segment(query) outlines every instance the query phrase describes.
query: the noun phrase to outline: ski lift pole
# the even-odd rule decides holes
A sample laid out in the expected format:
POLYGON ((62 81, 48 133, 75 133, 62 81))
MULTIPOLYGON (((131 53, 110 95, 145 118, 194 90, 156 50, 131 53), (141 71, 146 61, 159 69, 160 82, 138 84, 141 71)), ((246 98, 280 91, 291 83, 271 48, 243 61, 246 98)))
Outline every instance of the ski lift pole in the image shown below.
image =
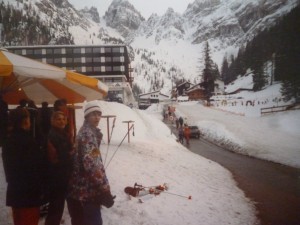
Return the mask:
POLYGON ((134 124, 132 124, 130 128, 128 130, 124 137, 120 143, 117 147, 109 162, 107 164, 105 168, 106 169, 107 169, 110 163, 114 157, 118 150, 120 146, 121 146, 127 135, 129 135, 130 130, 134 127, 134 124))
POLYGON ((106 116, 102 116, 102 118, 106 118, 107 120, 107 139, 108 139, 106 151, 104 162, 104 166, 105 165, 108 154, 109 146, 110 148, 110 143, 114 128, 116 119, 116 116, 114 115, 108 115, 106 116), (109 125, 110 118, 113 118, 113 123, 112 128, 110 133, 110 123, 109 125))
MULTIPOLYGON (((123 123, 127 123, 127 128, 128 126, 127 130, 128 129, 127 135, 128 133, 128 143, 130 143, 130 136, 129 132, 131 128, 134 128, 134 124, 133 123, 131 127, 130 128, 130 124, 135 122, 131 120, 128 121, 122 121, 123 123)), ((134 135, 134 129, 133 131, 133 137, 134 135)))
POLYGON ((113 123, 112 131, 113 131, 114 126, 115 124, 116 116, 114 115, 105 115, 107 116, 102 116, 102 118, 106 118, 107 120, 107 140, 108 142, 106 143, 110 144, 111 136, 112 136, 112 132, 110 134, 110 123, 109 125, 110 118, 114 118, 113 123))

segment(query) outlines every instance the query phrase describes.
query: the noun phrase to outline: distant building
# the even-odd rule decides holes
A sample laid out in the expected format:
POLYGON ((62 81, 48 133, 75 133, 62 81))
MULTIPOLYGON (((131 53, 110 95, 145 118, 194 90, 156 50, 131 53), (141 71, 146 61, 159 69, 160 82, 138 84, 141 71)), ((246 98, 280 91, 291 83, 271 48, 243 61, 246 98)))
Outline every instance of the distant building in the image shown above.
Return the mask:
POLYGON ((197 84, 192 86, 184 92, 186 93, 186 94, 189 98, 189 100, 205 100, 205 96, 204 89, 199 85, 201 84, 197 84))
POLYGON ((131 75, 132 70, 130 66, 130 61, 126 45, 52 45, 45 45, 43 46, 18 46, 6 47, 6 49, 13 53, 37 60, 49 64, 66 69, 75 71, 82 74, 96 78, 104 82, 109 87, 108 96, 111 99, 120 99, 120 97, 125 104, 130 103, 134 101, 132 90, 132 85, 133 79, 131 75))
POLYGON ((192 85, 193 87, 193 84, 187 81, 186 81, 184 82, 183 82, 176 86, 176 97, 186 95, 186 90, 190 88, 192 85))
POLYGON ((224 94, 225 90, 225 86, 224 81, 220 80, 221 79, 216 79, 214 85, 214 93, 215 95, 219 95, 224 94))
POLYGON ((169 100, 169 96, 162 94, 159 89, 159 91, 155 91, 147 93, 141 94, 139 96, 139 108, 142 109, 148 108, 152 103, 160 103, 158 102, 169 100))

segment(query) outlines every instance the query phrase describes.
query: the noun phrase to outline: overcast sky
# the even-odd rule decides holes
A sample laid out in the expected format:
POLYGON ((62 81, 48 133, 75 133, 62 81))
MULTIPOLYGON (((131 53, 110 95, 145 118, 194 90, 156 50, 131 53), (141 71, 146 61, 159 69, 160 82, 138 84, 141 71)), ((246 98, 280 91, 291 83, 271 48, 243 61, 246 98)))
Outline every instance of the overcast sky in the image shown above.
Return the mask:
MULTIPOLYGON (((189 3, 193 2, 195 0, 128 0, 139 12, 141 12, 142 16, 148 19, 148 18, 152 13, 156 13, 160 15, 164 14, 169 7, 172 7, 176 12, 183 13, 186 9, 189 3)), ((108 8, 112 1, 113 0, 69 0, 70 3, 74 5, 76 9, 81 9, 85 7, 86 6, 90 7, 91 6, 96 6, 101 17, 102 16, 103 16, 105 12, 108 8)))

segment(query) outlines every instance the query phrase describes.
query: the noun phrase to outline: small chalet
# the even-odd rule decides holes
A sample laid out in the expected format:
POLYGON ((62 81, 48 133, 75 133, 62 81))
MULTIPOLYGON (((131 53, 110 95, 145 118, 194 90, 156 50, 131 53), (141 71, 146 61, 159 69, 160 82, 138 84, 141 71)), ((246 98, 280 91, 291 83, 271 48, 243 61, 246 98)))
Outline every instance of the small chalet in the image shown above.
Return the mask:
POLYGON ((190 98, 188 99, 192 101, 195 100, 204 100, 205 98, 204 89, 199 85, 201 84, 197 84, 192 86, 184 92, 186 93, 186 95, 190 98))
POLYGON ((176 86, 176 91, 177 97, 180 96, 182 96, 186 94, 186 92, 185 94, 186 90, 193 86, 193 84, 187 81, 186 81, 182 83, 180 83, 180 84, 176 86))
POLYGON ((145 109, 149 107, 152 103, 158 103, 162 101, 168 100, 169 98, 169 96, 162 94, 159 89, 159 91, 157 91, 141 94, 139 96, 139 108, 141 109, 145 109))

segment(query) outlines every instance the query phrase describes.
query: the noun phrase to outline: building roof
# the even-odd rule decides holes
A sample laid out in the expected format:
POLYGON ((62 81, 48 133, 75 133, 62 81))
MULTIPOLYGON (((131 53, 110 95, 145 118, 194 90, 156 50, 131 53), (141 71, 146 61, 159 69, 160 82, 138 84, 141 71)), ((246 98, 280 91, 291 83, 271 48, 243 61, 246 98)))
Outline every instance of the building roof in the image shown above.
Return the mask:
POLYGON ((10 49, 29 48, 53 48, 70 47, 101 47, 127 47, 124 43, 123 45, 121 44, 105 44, 101 45, 102 44, 98 45, 42 45, 26 46, 7 46, 6 48, 10 49))
POLYGON ((194 85, 186 90, 185 92, 187 93, 197 90, 203 90, 203 89, 200 85, 200 83, 199 83, 195 85, 194 85))
POLYGON ((149 92, 149 93, 140 94, 139 97, 151 94, 157 93, 165 97, 170 97, 166 95, 165 95, 160 92, 162 90, 158 90, 158 91, 149 92))
POLYGON ((183 82, 175 87, 177 88, 187 83, 192 84, 190 85, 194 85, 188 81, 184 81, 186 82, 183 82))

